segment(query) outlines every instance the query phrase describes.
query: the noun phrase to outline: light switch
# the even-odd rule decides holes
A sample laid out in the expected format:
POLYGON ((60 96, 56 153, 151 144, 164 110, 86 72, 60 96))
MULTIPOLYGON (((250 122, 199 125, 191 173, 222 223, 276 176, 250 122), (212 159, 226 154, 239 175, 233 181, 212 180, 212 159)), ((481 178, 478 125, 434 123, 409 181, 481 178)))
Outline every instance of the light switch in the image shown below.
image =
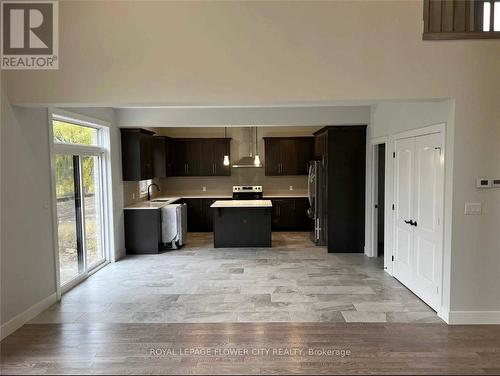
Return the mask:
POLYGON ((464 214, 467 215, 481 215, 482 213, 482 204, 480 203, 465 203, 465 210, 464 214))

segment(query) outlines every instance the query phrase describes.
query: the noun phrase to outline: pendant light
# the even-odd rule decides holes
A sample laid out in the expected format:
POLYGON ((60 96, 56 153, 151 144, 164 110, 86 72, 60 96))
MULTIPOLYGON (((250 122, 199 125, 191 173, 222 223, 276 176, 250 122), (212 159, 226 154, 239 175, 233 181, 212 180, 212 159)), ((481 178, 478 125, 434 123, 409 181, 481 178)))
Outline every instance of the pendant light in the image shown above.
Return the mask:
POLYGON ((260 166, 261 164, 259 155, 258 150, 258 146, 257 127, 255 127, 255 152, 254 163, 256 166, 260 166))
POLYGON ((229 166, 230 164, 230 162, 227 147, 227 127, 224 127, 224 131, 225 147, 225 154, 223 158, 223 165, 225 166, 229 166))

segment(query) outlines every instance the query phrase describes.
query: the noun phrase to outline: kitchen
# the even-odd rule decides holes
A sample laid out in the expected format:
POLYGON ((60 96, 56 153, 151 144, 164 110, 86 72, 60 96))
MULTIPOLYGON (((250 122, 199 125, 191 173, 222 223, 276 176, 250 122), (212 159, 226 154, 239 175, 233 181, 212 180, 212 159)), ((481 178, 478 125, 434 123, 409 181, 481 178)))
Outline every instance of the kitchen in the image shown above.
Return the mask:
POLYGON ((253 126, 249 127, 169 127, 142 129, 138 128, 122 128, 122 148, 125 212, 125 233, 127 253, 157 253, 165 249, 181 247, 186 238, 186 232, 214 232, 214 247, 272 247, 271 233, 287 231, 310 233, 311 244, 326 246, 330 236, 329 252, 364 252, 365 126, 334 126, 330 127, 312 126, 253 126), (336 214, 328 217, 328 208, 336 214), (150 202, 145 200, 152 193, 150 202), (332 193, 328 200, 327 191, 332 193))

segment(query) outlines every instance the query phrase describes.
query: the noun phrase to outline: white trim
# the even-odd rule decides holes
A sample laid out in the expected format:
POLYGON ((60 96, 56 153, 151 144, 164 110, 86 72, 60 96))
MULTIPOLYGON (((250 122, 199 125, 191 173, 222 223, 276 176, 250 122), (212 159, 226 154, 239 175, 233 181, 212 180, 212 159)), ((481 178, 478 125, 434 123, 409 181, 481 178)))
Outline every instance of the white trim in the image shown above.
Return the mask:
POLYGON ((435 124, 427 126, 420 128, 410 130, 396 133, 393 136, 394 140, 397 140, 407 138, 414 137, 431 134, 436 133, 445 133, 446 123, 438 123, 440 124, 435 124))
MULTIPOLYGON (((375 185, 377 179, 376 172, 379 170, 376 168, 377 158, 376 159, 377 153, 376 146, 382 144, 386 144, 385 152, 386 170, 387 172, 389 160, 388 157, 389 136, 384 136, 370 139, 367 144, 368 173, 367 174, 367 192, 366 219, 365 224, 366 228, 365 235, 365 254, 369 257, 377 257, 376 233, 375 229, 376 223, 375 217, 377 212, 374 206, 376 201, 375 192, 377 187, 375 185)), ((387 216, 388 212, 387 208, 388 202, 388 193, 386 189, 385 197, 384 217, 387 224, 387 216)), ((388 185, 387 174, 386 172, 385 184, 386 188, 388 185)), ((384 244, 384 259, 386 252, 387 244, 384 244)), ((384 267, 388 266, 384 262, 384 267)))
POLYGON ((93 128, 100 127, 106 127, 108 128, 112 126, 109 122, 91 117, 67 111, 57 108, 53 108, 51 111, 54 118, 72 123, 89 127, 93 128))
POLYGON ((51 180, 51 202, 52 200, 51 211, 52 223, 53 229, 52 233, 54 248, 55 272, 56 293, 58 302, 61 298, 62 294, 60 279, 59 258, 58 226, 57 213, 56 177, 55 154, 53 138, 53 129, 52 125, 53 119, 53 112, 51 108, 49 108, 47 113, 48 123, 48 135, 50 166, 51 180))
POLYGON ((485 324, 500 325, 500 311, 451 311, 444 315, 449 320, 445 320, 448 324, 453 325, 464 325, 485 324))
POLYGON ((54 149, 56 153, 65 154, 75 154, 75 153, 83 155, 96 155, 103 154, 106 150, 104 147, 87 145, 63 143, 54 142, 54 149))
MULTIPOLYGON (((49 151, 51 162, 51 170, 52 210, 56 280, 56 291, 57 299, 60 300, 62 295, 100 269, 108 264, 114 258, 113 252, 114 242, 113 208, 111 202, 112 193, 110 143, 109 129, 111 124, 101 120, 59 109, 49 108, 48 115, 49 141, 49 151), (101 161, 99 168, 102 193, 101 202, 101 210, 103 229, 103 261, 91 270, 87 270, 86 259, 84 254, 84 272, 76 276, 61 287, 60 281, 58 237, 56 183, 55 158, 56 153, 67 154, 73 154, 83 156, 99 156, 101 161), (53 141, 53 119, 66 121, 75 124, 94 128, 99 130, 98 137, 100 145, 86 145, 59 143, 53 141)), ((82 220, 83 226, 83 240, 85 243, 85 220, 82 220)), ((83 162, 80 157, 80 164, 83 162)))
POLYGON ((36 303, 24 311, 14 317, 5 323, 1 325, 1 329, 0 340, 2 340, 9 335, 21 327, 26 323, 34 318, 58 301, 57 293, 54 293, 36 303))

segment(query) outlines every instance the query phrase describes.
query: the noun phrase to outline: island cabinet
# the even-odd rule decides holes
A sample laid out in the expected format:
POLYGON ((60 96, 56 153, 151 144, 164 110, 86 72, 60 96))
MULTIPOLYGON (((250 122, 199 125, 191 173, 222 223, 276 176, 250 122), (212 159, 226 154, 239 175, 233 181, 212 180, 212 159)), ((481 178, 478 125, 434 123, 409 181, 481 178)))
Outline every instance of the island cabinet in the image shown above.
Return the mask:
POLYGON ((223 161, 224 155, 230 153, 230 139, 207 138, 205 139, 170 139, 171 153, 171 176, 229 176, 231 173, 230 166, 224 166, 223 161))
POLYGON ((290 175, 307 175, 307 171, 308 161, 314 159, 314 137, 264 137, 265 147, 265 175, 269 176, 290 175))
POLYGON ((121 129, 122 163, 122 175, 124 181, 137 181, 151 179, 154 177, 153 146, 153 132, 144 129, 132 128, 121 129))
POLYGON ((307 212, 309 207, 308 198, 274 198, 271 200, 273 205, 272 216, 272 227, 273 231, 308 231, 312 229, 312 224, 307 212))
POLYGON ((212 205, 214 220, 214 248, 253 247, 272 247, 271 222, 271 214, 272 204, 270 200, 217 200, 212 205))

